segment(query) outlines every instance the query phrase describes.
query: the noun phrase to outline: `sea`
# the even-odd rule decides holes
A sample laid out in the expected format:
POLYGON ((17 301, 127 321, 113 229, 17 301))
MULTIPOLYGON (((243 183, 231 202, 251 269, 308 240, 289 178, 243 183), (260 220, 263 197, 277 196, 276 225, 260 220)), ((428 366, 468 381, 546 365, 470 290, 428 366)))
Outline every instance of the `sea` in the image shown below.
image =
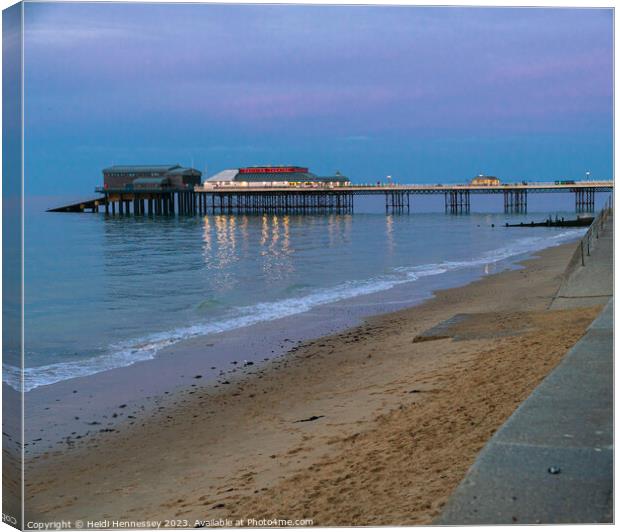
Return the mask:
MULTIPOLYGON (((26 197, 24 240, 25 315, 24 320, 24 387, 26 391, 77 377, 91 375, 155 358, 164 348, 187 339, 219 333, 313 311, 325 305, 339 304, 343 309, 355 298, 372 295, 375 302, 400 287, 409 295, 403 305, 429 298, 434 290, 467 282, 511 267, 544 248, 576 240, 586 231, 581 228, 507 228, 506 222, 542 221, 549 216, 575 218, 572 194, 530 194, 528 214, 504 214, 502 196, 472 196, 472 210, 469 214, 451 215, 444 212, 443 196, 412 196, 410 213, 386 214, 383 197, 356 198, 354 214, 255 214, 157 217, 92 214, 47 213, 45 209, 64 204, 68 197, 26 197)), ((19 390, 18 352, 5 354, 3 380, 19 390)), ((606 200, 606 194, 597 195, 597 208, 606 200)))

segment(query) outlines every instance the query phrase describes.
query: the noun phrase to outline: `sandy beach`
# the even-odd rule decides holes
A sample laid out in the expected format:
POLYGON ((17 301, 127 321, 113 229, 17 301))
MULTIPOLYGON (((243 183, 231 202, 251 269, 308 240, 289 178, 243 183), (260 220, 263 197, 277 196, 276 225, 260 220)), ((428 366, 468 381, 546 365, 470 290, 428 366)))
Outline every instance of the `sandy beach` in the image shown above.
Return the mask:
POLYGON ((26 520, 159 520, 163 526, 210 526, 218 519, 231 519, 227 524, 248 526, 248 519, 309 520, 315 525, 394 525, 431 523, 486 441, 581 336, 601 307, 548 311, 574 249, 575 243, 543 250, 520 269, 488 276, 467 286, 436 292, 435 297, 419 306, 368 319, 360 326, 295 347, 288 353, 215 386, 196 381, 181 391, 158 398, 154 412, 120 424, 115 429, 84 438, 67 449, 42 453, 28 459, 26 467, 26 520), (424 332, 448 320, 452 321, 428 334, 424 332))

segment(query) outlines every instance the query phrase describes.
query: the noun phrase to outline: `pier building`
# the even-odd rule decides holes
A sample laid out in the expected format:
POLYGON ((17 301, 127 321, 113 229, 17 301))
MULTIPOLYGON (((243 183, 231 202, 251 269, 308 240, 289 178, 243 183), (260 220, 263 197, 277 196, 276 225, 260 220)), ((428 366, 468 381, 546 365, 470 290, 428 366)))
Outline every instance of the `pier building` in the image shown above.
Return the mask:
POLYGON ((99 206, 103 205, 106 213, 116 214, 117 207, 119 214, 161 214, 166 215, 175 213, 184 214, 195 214, 195 199, 194 188, 200 185, 202 173, 194 168, 183 167, 177 163, 167 165, 151 165, 111 166, 103 170, 103 187, 96 187, 96 192, 102 193, 104 197, 87 203, 83 208, 81 203, 61 209, 67 212, 75 212, 77 206, 81 211, 88 209, 98 210, 99 206))
POLYGON ((191 188, 200 184, 202 173, 194 168, 185 168, 178 164, 169 165, 149 165, 127 166, 113 166, 103 169, 104 190, 112 190, 116 189, 129 190, 135 188, 154 188, 158 189, 173 188, 191 188))
POLYGON ((345 186, 350 184, 350 179, 338 172, 331 176, 319 176, 309 171, 308 167, 294 166, 253 166, 241 168, 224 170, 206 179, 203 186, 208 187, 262 187, 285 186, 303 186, 318 187, 322 186, 333 187, 345 186))

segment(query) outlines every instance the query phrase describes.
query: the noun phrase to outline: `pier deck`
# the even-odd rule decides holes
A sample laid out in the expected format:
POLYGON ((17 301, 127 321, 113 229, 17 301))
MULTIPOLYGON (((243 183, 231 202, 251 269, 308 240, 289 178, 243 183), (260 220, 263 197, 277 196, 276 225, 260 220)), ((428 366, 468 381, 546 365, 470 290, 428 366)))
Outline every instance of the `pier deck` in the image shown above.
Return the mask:
POLYGON ((582 181, 569 183, 520 183, 497 185, 440 184, 432 185, 415 184, 318 186, 314 185, 240 186, 231 185, 219 186, 208 184, 184 188, 124 188, 114 189, 97 187, 96 191, 104 196, 100 198, 49 210, 53 212, 98 212, 101 205, 107 214, 165 215, 191 215, 213 213, 349 213, 353 212, 355 196, 384 196, 386 213, 407 213, 411 211, 411 195, 444 195, 445 213, 457 214, 470 212, 472 195, 502 195, 505 212, 526 212, 528 195, 534 193, 570 193, 575 195, 575 211, 580 212, 593 212, 596 193, 613 191, 613 181, 582 181))

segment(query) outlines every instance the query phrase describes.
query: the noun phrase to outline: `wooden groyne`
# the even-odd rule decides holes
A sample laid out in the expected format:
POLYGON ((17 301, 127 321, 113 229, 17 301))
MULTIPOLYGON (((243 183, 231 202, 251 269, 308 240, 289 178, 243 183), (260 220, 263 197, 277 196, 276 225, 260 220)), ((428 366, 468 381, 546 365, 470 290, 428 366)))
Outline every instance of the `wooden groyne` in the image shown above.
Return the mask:
POLYGON ((581 216, 574 219, 567 220, 563 218, 559 219, 556 217, 555 219, 549 218, 542 222, 536 222, 532 221, 528 223, 521 222, 512 224, 508 223, 505 224, 506 227, 588 227, 593 221, 595 217, 589 216, 581 216))

